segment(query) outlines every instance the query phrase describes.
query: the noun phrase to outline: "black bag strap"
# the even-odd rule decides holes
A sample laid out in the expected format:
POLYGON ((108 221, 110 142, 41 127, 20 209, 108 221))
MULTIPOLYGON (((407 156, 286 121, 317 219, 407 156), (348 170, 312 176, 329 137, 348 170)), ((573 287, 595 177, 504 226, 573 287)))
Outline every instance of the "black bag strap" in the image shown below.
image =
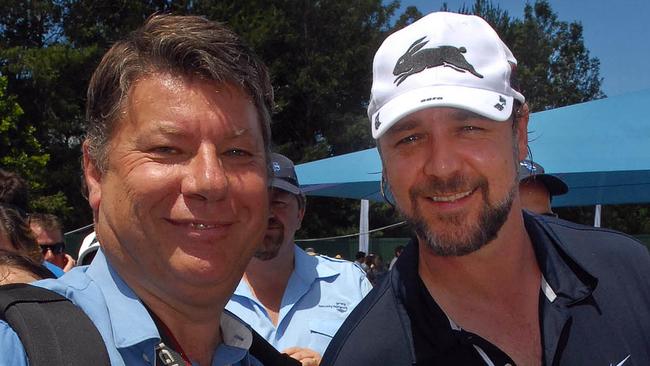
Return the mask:
POLYGON ((251 329, 253 337, 252 343, 249 349, 250 354, 266 366, 301 366, 300 362, 284 353, 279 352, 260 335, 255 331, 251 329))
POLYGON ((85 366, 89 365, 98 366, 110 366, 110 362, 104 342, 95 326, 85 313, 66 298, 52 291, 27 284, 11 284, 0 286, 0 319, 4 320, 14 329, 21 341, 29 359, 30 366, 85 366))

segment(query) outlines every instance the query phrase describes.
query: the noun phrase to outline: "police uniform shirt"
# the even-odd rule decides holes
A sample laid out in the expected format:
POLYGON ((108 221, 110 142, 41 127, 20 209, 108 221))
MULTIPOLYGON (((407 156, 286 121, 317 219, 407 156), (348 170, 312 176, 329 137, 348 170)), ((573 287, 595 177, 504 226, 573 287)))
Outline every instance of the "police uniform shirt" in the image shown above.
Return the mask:
POLYGON ((279 313, 277 327, 273 325, 264 307, 253 295, 249 286, 244 280, 240 282, 226 308, 248 324, 279 351, 292 347, 310 348, 322 355, 335 333, 352 310, 372 288, 363 270, 357 265, 351 262, 322 256, 310 256, 294 244, 295 268, 290 277, 282 299, 279 313))

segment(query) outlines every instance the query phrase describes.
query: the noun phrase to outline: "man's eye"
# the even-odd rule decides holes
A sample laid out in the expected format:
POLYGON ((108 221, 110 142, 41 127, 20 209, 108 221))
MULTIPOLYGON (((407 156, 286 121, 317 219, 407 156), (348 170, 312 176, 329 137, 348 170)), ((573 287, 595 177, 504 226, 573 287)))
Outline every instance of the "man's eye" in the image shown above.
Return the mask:
POLYGON ((275 207, 282 208, 280 207, 284 207, 288 204, 284 201, 272 201, 271 205, 272 204, 275 207))
POLYGON ((228 156, 234 156, 245 157, 253 155, 249 152, 245 150, 236 148, 234 148, 226 151, 225 154, 228 156))
POLYGON ((419 141, 419 136, 415 135, 410 135, 406 137, 399 140, 397 144, 397 145, 404 144, 408 144, 416 142, 418 139, 419 141))
POLYGON ((482 128, 475 126, 469 125, 465 125, 467 126, 463 126, 462 129, 464 131, 478 131, 482 130, 482 128))
POLYGON ((173 147, 167 146, 160 146, 152 149, 152 152, 159 154, 170 155, 179 153, 179 150, 173 147))

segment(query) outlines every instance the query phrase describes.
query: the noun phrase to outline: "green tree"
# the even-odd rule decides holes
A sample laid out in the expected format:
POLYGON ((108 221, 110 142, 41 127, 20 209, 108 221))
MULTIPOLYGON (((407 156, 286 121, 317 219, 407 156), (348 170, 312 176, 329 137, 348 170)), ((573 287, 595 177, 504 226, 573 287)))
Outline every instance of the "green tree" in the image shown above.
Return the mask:
POLYGON ((43 152, 40 144, 34 136, 35 127, 23 123, 20 117, 24 114, 23 110, 16 101, 16 97, 7 93, 7 77, 0 75, 0 166, 4 169, 17 172, 31 183, 32 189, 38 190, 42 185, 43 178, 42 171, 49 159, 49 155, 43 152))

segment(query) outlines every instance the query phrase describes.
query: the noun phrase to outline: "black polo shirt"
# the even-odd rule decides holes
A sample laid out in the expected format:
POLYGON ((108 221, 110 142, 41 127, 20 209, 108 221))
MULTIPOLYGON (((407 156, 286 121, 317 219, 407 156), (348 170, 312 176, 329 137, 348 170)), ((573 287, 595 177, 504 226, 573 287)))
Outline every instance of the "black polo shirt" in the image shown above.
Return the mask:
MULTIPOLYGON (((601 345, 567 337, 562 333, 569 332, 578 314, 584 311, 594 312, 594 318, 584 320, 596 322, 603 319, 598 313, 597 307, 589 306, 590 298, 598 283, 598 279, 589 273, 570 252, 564 252, 562 243, 557 243, 552 234, 530 216, 526 215, 525 220, 526 229, 531 239, 539 266, 543 276, 539 299, 540 328, 542 333, 543 364, 552 364, 556 356, 571 357, 564 352, 570 341, 575 344, 585 343, 585 350, 593 348, 593 352, 606 345, 601 345), (578 312, 579 305, 584 302, 583 309, 578 312)), ((482 365, 514 365, 512 359, 500 349, 478 335, 462 330, 449 319, 430 295, 418 274, 418 243, 414 240, 405 250, 400 259, 399 269, 403 287, 401 296, 411 322, 411 328, 416 359, 418 364, 426 365, 435 364, 482 365)), ((632 354, 622 350, 613 359, 607 360, 606 365, 616 365, 632 354)), ((639 321, 648 322, 650 309, 646 308, 640 311, 639 321)), ((612 354, 616 355, 615 347, 611 347, 612 354)), ((608 296, 618 296, 614 292, 608 296)))
POLYGON ((432 298, 418 274, 418 248, 417 241, 412 241, 400 256, 400 273, 404 284, 401 295, 410 320, 415 354, 418 365, 488 365, 486 358, 495 365, 501 365, 514 364, 510 357, 488 341, 473 333, 462 330, 451 321, 432 298))

